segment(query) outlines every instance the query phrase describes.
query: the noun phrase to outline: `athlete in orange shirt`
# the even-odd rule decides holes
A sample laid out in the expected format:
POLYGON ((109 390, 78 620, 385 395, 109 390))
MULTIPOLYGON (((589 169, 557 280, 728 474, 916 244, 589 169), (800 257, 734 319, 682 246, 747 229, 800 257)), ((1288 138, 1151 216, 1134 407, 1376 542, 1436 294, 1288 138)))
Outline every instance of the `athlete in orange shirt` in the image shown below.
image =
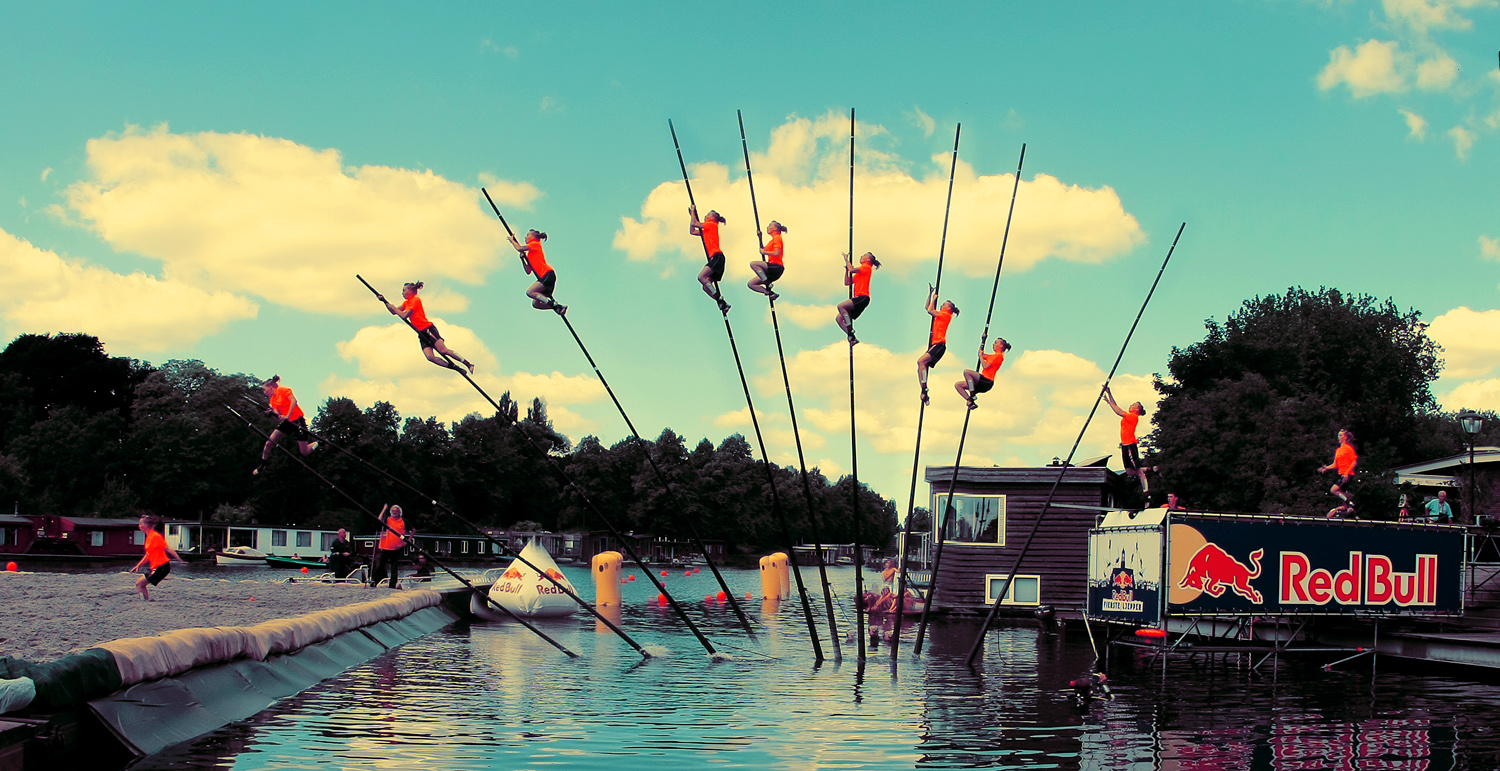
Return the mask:
POLYGON ((706 218, 700 221, 695 205, 689 207, 690 219, 690 234, 702 238, 707 258, 706 266, 700 271, 698 278, 705 292, 718 303, 721 313, 727 313, 731 307, 723 298, 717 286, 723 277, 726 263, 726 258, 720 247, 719 226, 727 223, 723 216, 712 210, 708 212, 706 218))
POLYGON ((170 559, 184 561, 166 542, 164 537, 158 530, 161 518, 147 513, 139 518, 138 528, 146 534, 143 558, 133 567, 132 572, 140 572, 144 566, 148 568, 136 581, 136 589, 143 599, 150 601, 148 586, 156 586, 170 573, 170 559))
POLYGON ((855 268, 848 253, 843 254, 845 262, 845 285, 853 287, 853 297, 838 304, 837 309, 836 322, 846 334, 851 346, 859 342, 854 333, 853 323, 863 312, 867 308, 870 301, 870 281, 874 270, 882 265, 871 252, 866 252, 860 259, 859 267, 855 268))
POLYGON ((1142 486, 1143 494, 1149 497, 1149 484, 1145 468, 1141 464, 1136 433, 1137 424, 1145 411, 1143 405, 1139 402, 1132 403, 1127 410, 1122 410, 1117 404, 1107 384, 1103 390, 1103 397, 1112 410, 1121 417, 1120 430, 1120 445, 1125 473, 1138 478, 1142 486))
POLYGON ((427 318, 418 292, 424 286, 424 282, 404 283, 403 290, 404 302, 398 307, 393 305, 382 296, 377 295, 380 300, 384 302, 389 312, 409 322, 416 331, 425 357, 435 365, 461 372, 461 370, 438 353, 444 354, 460 361, 468 368, 469 373, 473 374, 475 368, 473 364, 447 346, 435 324, 427 318))
POLYGON ((525 245, 519 244, 513 236, 509 240, 521 255, 524 268, 528 274, 535 276, 537 280, 527 291, 527 296, 532 299, 534 308, 544 310, 550 309, 561 315, 566 314, 567 306, 559 304, 552 297, 556 283, 556 272, 546 261, 541 241, 547 240, 547 233, 532 229, 527 232, 525 245))
POLYGON ((770 241, 759 251, 766 259, 762 261, 754 261, 749 264, 756 276, 747 283, 750 289, 769 297, 773 303, 780 295, 772 290, 772 283, 780 278, 784 271, 784 252, 782 236, 788 229, 773 219, 766 228, 771 234, 770 241))
POLYGON ((1005 353, 1011 349, 1011 345, 1004 339, 997 337, 993 343, 993 354, 987 354, 982 347, 978 350, 982 361, 982 371, 964 370, 964 380, 955 384, 956 391, 967 401, 969 409, 978 408, 975 398, 978 394, 990 391, 994 384, 994 378, 1005 358, 1005 353))
POLYGON ((403 516, 401 506, 386 504, 379 515, 382 524, 381 533, 376 546, 370 583, 373 587, 383 578, 389 575, 388 586, 393 589, 399 589, 399 578, 398 573, 400 557, 403 549, 410 537, 403 516))
POLYGON ((930 329, 929 348, 918 358, 917 367, 921 389, 921 400, 924 405, 930 404, 927 385, 928 370, 939 362, 946 352, 946 334, 953 317, 961 312, 952 301, 945 301, 939 310, 936 289, 930 286, 926 310, 933 319, 930 329))
POLYGON ((298 404, 291 388, 280 385, 280 379, 278 375, 262 383, 262 388, 269 401, 268 414, 282 418, 280 422, 270 435, 263 448, 261 462, 251 473, 256 476, 267 466, 272 449, 289 434, 297 439, 301 455, 306 456, 318 447, 318 442, 310 440, 311 436, 308 430, 304 412, 298 404))
POLYGON ((1322 473, 1335 468, 1339 476, 1331 488, 1331 492, 1343 502, 1328 512, 1327 517, 1333 518, 1343 515, 1355 516, 1355 512, 1352 497, 1348 491, 1348 486, 1353 480, 1359 458, 1354 446, 1355 437, 1348 429, 1341 429, 1338 434, 1340 445, 1336 452, 1334 462, 1318 468, 1318 472, 1322 473))

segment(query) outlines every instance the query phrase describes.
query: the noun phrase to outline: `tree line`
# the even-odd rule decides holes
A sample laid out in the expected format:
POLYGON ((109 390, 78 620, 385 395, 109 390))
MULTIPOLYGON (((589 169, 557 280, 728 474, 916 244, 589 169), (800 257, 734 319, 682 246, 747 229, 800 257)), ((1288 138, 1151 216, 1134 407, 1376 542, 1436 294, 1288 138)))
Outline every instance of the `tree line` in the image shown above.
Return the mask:
MULTIPOLYGON (((262 475, 251 476, 264 441, 224 407, 231 406, 269 433, 276 421, 263 413, 265 399, 255 376, 219 373, 200 361, 171 360, 160 366, 107 355, 99 339, 85 334, 21 335, 0 353, 0 500, 25 514, 132 517, 138 509, 181 519, 372 530, 373 522, 339 494, 277 452, 262 475)), ((497 400, 501 410, 488 417, 473 413, 450 426, 433 418, 405 417, 386 401, 362 409, 348 398, 332 397, 309 413, 311 430, 330 442, 307 459, 318 472, 373 511, 388 502, 402 504, 412 525, 425 532, 468 532, 468 526, 336 448, 344 448, 482 526, 578 530, 603 529, 605 524, 577 491, 562 481, 536 448, 551 456, 621 531, 687 539, 690 522, 703 537, 753 552, 784 548, 786 542, 769 493, 766 465, 752 457, 750 446, 738 433, 715 445, 705 438, 691 448, 669 427, 654 442, 629 439, 607 447, 592 435, 574 444, 554 429, 539 399, 522 408, 506 393, 497 400), (647 453, 670 485, 670 494, 647 459, 647 453)), ((823 543, 853 542, 853 479, 829 480, 815 469, 809 473, 812 502, 823 543)), ((771 474, 794 541, 811 543, 814 536, 799 471, 772 465, 771 474)), ((860 541, 885 547, 897 532, 895 504, 859 485, 860 541)))

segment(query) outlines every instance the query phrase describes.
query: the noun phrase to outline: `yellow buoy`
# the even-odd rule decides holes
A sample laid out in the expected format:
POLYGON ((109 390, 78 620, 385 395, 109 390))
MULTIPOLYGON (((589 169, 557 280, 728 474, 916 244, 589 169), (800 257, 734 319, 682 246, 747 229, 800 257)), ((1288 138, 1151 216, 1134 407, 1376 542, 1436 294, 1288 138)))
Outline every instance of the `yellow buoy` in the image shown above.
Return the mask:
POLYGON ((759 559, 762 597, 768 599, 780 599, 780 579, 777 572, 774 568, 771 555, 759 559))
POLYGON ((595 586, 595 601, 597 606, 610 606, 619 607, 622 601, 619 575, 622 563, 622 555, 615 551, 607 551, 595 555, 592 560, 592 570, 595 586))
POLYGON ((784 598, 791 596, 791 582, 789 564, 789 560, 786 554, 782 552, 776 552, 769 556, 779 581, 779 596, 784 598))

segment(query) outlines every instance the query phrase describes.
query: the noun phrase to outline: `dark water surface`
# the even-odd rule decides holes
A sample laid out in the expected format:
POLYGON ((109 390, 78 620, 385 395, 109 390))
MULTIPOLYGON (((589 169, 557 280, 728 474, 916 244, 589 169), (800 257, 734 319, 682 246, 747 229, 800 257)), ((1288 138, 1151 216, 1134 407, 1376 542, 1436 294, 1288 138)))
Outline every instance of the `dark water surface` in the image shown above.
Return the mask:
MULTIPOLYGON (((1494 769, 1500 766, 1500 686, 1447 673, 1374 671, 1368 658, 1325 673, 1318 662, 1289 659, 1253 671, 1237 656, 1192 662, 1175 657, 1165 669, 1132 652, 1115 654, 1109 671, 1116 698, 1080 710, 1067 698, 1067 681, 1089 671, 1095 657, 1082 630, 1048 631, 1031 621, 992 630, 975 670, 962 664, 978 622, 953 622, 935 625, 923 657, 911 656, 912 627, 894 664, 885 643, 873 649, 863 668, 855 662, 855 644, 844 643, 844 662, 834 664, 825 621, 818 626, 829 661, 814 666, 799 602, 746 604, 760 641, 750 642, 727 608, 701 599, 717 589, 707 571, 687 578, 677 571, 666 582, 711 640, 732 659, 712 662, 671 611, 648 603, 656 591, 641 578, 628 586, 621 624, 637 641, 664 654, 646 660, 584 613, 539 625, 581 657, 571 660, 517 624, 458 624, 388 652, 252 718, 137 762, 131 769, 607 769, 1037 768, 1100 769, 1494 769)), ((756 571, 726 571, 738 594, 759 589, 756 571)), ((852 569, 838 569, 832 579, 848 593, 852 569)), ((585 596, 586 569, 566 568, 585 596)))

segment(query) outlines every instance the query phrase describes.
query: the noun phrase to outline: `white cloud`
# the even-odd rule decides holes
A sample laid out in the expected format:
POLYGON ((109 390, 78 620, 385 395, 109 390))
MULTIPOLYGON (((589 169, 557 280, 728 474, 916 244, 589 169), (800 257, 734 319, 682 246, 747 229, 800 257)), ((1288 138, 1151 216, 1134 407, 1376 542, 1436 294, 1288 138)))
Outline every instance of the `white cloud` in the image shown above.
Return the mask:
POLYGON ((1500 412, 1500 378, 1491 378, 1461 383, 1442 397, 1440 402, 1445 410, 1452 411, 1468 409, 1500 412))
MULTIPOLYGON (((970 424, 964 450, 964 464, 1011 463, 1029 465, 1066 454, 1100 392, 1105 372, 1096 364, 1066 351, 1013 351, 990 392, 979 397, 980 408, 969 414, 970 424)), ((910 458, 914 448, 919 407, 915 362, 920 350, 897 353, 866 343, 856 346, 857 416, 861 450, 910 458)), ((798 402, 805 445, 809 435, 847 436, 849 428, 848 389, 848 345, 839 341, 822 349, 802 351, 787 361, 789 374, 798 402)), ((956 347, 929 374, 931 401, 924 418, 923 459, 927 465, 951 464, 967 410, 953 386, 965 368, 974 366, 973 356, 962 356, 956 347)), ((1115 453, 1118 447, 1118 418, 1101 402, 1078 453, 1078 458, 1115 453)), ((1138 427, 1141 437, 1150 431, 1156 396, 1149 376, 1117 375, 1111 387, 1124 403, 1140 400, 1147 405, 1147 419, 1138 427)), ((772 367, 753 377, 754 388, 765 396, 783 393, 779 371, 772 367)), ((761 424, 773 429, 789 425, 784 412, 772 412, 761 424)), ((747 412, 731 413, 743 419, 747 412)))
POLYGON ((1492 7, 1495 0, 1383 0, 1382 4, 1387 17, 1397 24, 1404 25, 1419 33, 1434 29, 1454 29, 1467 30, 1472 28, 1472 20, 1460 15, 1460 11, 1483 7, 1492 7))
POLYGON ((50 167, 44 169, 41 173, 40 177, 40 181, 45 182, 53 171, 54 170, 50 167))
POLYGON ((489 50, 503 55, 510 59, 515 60, 519 58, 519 50, 516 46, 510 45, 502 46, 493 42, 492 38, 486 38, 481 41, 481 50, 489 50))
MULTIPOLYGON (((845 116, 830 114, 817 120, 793 117, 773 131, 767 151, 752 154, 757 202, 764 222, 774 217, 786 225, 787 272, 777 285, 783 294, 788 290, 826 300, 843 292, 840 254, 848 248, 848 124, 845 116)), ((884 149, 885 129, 867 123, 861 129, 855 196, 855 252, 873 250, 889 270, 905 272, 935 259, 941 233, 950 159, 948 152, 935 155, 915 174, 884 149)), ((1025 270, 1048 257, 1097 264, 1126 253, 1145 240, 1142 231, 1111 187, 1089 188, 1068 184, 1044 173, 1021 182, 1006 258, 1008 269, 1025 270)), ((1012 175, 980 175, 960 160, 954 185, 952 218, 947 239, 947 263, 969 276, 992 273, 1005 225, 1014 179, 1012 175)), ((645 197, 640 218, 624 217, 613 243, 632 260, 649 260, 664 256, 695 267, 703 259, 701 242, 688 234, 687 195, 680 180, 660 184, 645 197)), ((728 280, 746 281, 757 249, 748 189, 744 176, 719 163, 692 164, 693 190, 701 211, 715 209, 726 216, 722 244, 729 261, 728 280)))
POLYGON ((1478 239, 1481 256, 1486 259, 1500 261, 1500 239, 1489 237, 1481 234, 1478 239))
POLYGON ((1456 61, 1442 51, 1438 51, 1433 57, 1423 61, 1417 65, 1416 74, 1416 86, 1424 90, 1443 90, 1448 88, 1458 76, 1459 67, 1456 61))
MULTIPOLYGON (((456 421, 471 413, 492 414, 494 409, 459 375, 429 363, 423 356, 414 332, 402 323, 363 327, 351 339, 336 344, 340 357, 357 364, 358 378, 329 377, 320 385, 324 394, 349 397, 363 406, 381 400, 392 403, 403 415, 423 417, 434 416, 443 421, 456 421)), ((506 391, 524 408, 534 397, 541 397, 556 428, 576 437, 597 428, 568 407, 600 401, 606 392, 593 377, 517 372, 501 374, 501 363, 471 330, 432 316, 448 346, 477 365, 474 380, 494 398, 506 391)))
POLYGON ((1443 378, 1467 379, 1486 375, 1494 371, 1496 364, 1500 362, 1500 310, 1475 311, 1463 305, 1435 318, 1428 327, 1428 335, 1444 348, 1443 356, 1445 363, 1443 378))
POLYGON ((1382 41, 1371 39, 1360 44, 1352 52, 1348 46, 1340 46, 1330 52, 1329 62, 1316 78, 1320 90, 1329 90, 1342 84, 1347 85, 1355 99, 1382 93, 1402 92, 1409 88, 1406 77, 1398 69, 1398 58, 1405 56, 1399 52, 1400 43, 1393 41, 1382 41))
POLYGON ((1402 109, 1398 112, 1404 116, 1405 122, 1408 128, 1408 138, 1413 138, 1419 141, 1425 140, 1427 121, 1415 113, 1407 110, 1402 109))
POLYGON ((924 112, 919 108, 914 108, 913 113, 913 119, 915 124, 921 129, 926 137, 930 137, 934 133, 936 126, 935 120, 924 112))
POLYGON ((1462 126, 1455 126, 1446 133, 1454 142, 1456 157, 1461 160, 1467 160, 1476 138, 1475 132, 1462 126))
POLYGON ((256 317, 258 307, 250 300, 222 291, 210 292, 173 280, 164 280, 139 272, 126 275, 67 259, 0 230, 0 272, 5 275, 6 291, 0 295, 0 318, 8 337, 23 333, 81 332, 96 336, 114 351, 133 354, 188 349, 206 336, 216 334, 232 321, 256 317))
POLYGON ((833 324, 836 312, 834 304, 801 305, 778 301, 777 308, 778 318, 784 317, 803 328, 814 329, 833 324))
MULTIPOLYGON (((165 279, 204 288, 253 293, 273 302, 312 312, 351 314, 371 312, 373 300, 353 277, 357 272, 390 293, 403 281, 444 279, 473 284, 495 268, 505 245, 503 231, 488 213, 477 190, 429 172, 378 166, 345 167, 338 150, 318 150, 283 139, 245 134, 202 133, 176 134, 162 126, 89 140, 86 153, 92 178, 71 184, 66 194, 70 210, 114 248, 162 261, 165 279)), ((525 185, 504 192, 524 199, 525 185)))

